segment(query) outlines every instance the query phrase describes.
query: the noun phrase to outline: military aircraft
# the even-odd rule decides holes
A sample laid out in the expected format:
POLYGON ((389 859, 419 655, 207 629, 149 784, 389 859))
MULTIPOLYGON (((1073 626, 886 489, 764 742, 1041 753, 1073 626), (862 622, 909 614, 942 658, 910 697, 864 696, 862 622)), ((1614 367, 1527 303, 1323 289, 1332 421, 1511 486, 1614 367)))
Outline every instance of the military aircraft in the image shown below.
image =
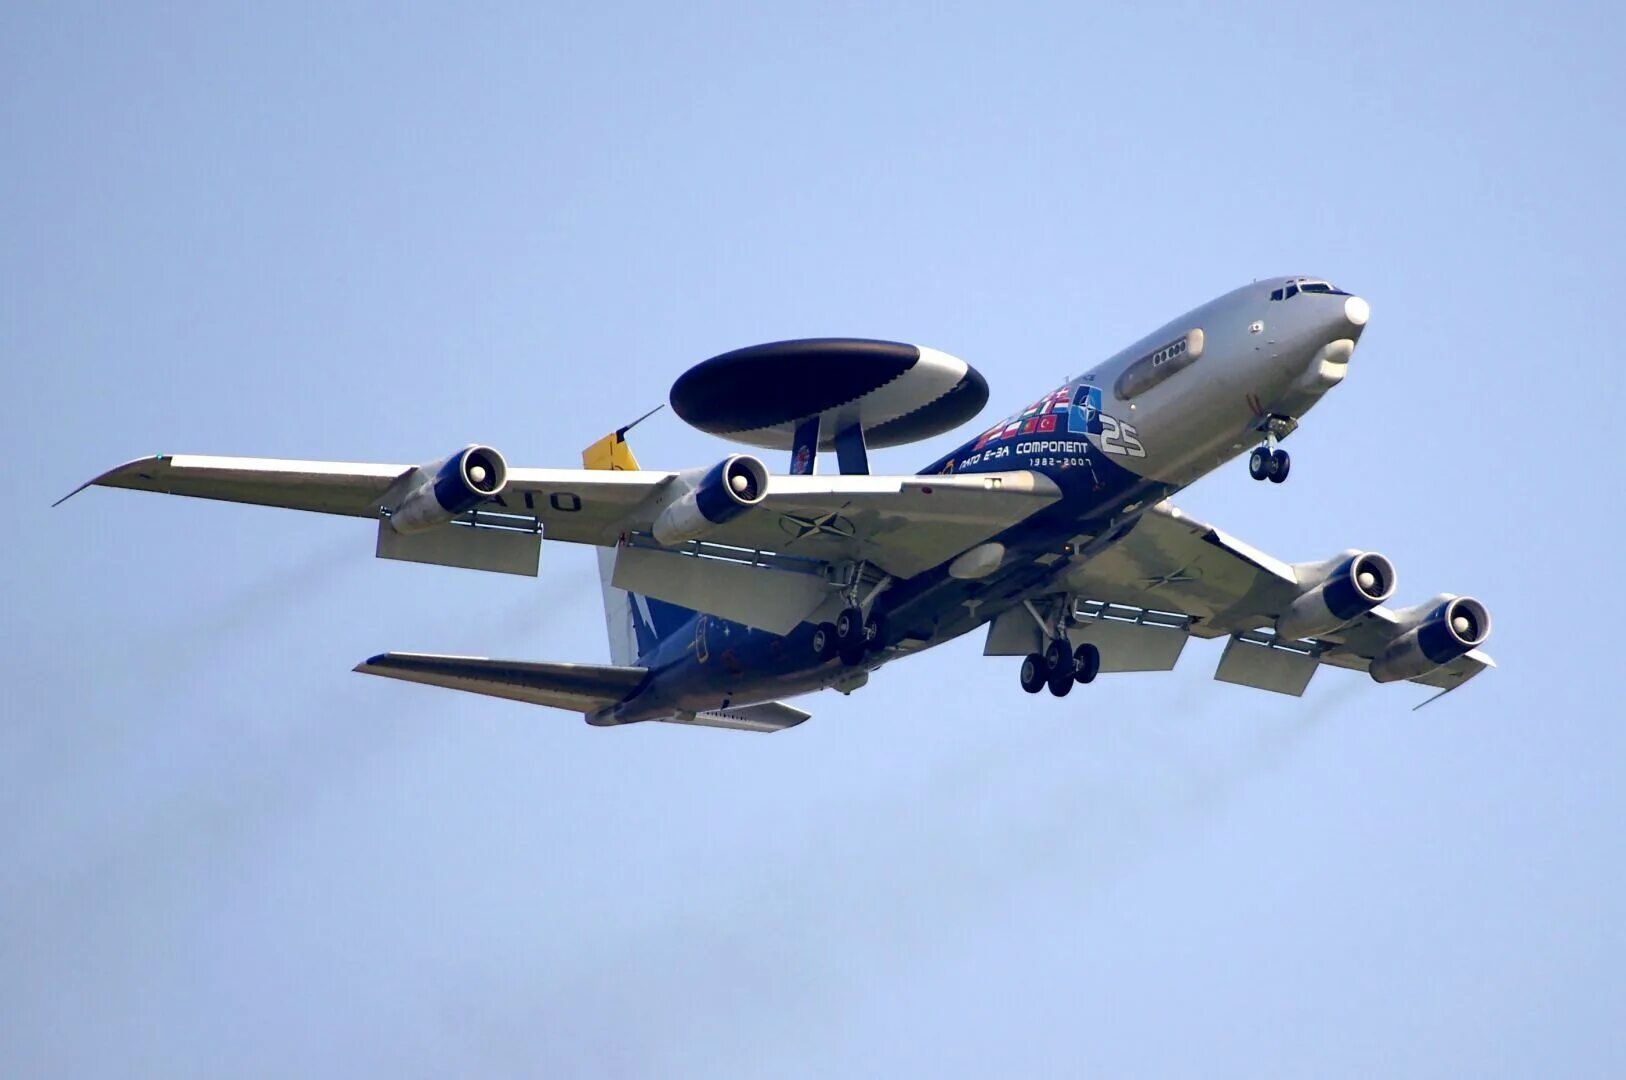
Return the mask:
POLYGON ((139 458, 80 485, 136 489, 374 519, 378 556, 534 576, 543 538, 598 547, 612 664, 558 663, 390 652, 367 659, 355 671, 581 712, 599 727, 653 720, 757 731, 781 731, 810 715, 779 699, 829 687, 850 694, 883 665, 986 626, 985 655, 1020 657, 1020 688, 1060 696, 1106 672, 1171 670, 1190 637, 1227 638, 1216 679, 1298 696, 1322 664, 1361 670, 1380 683, 1407 680, 1448 692, 1493 664, 1482 651, 1492 620, 1479 600, 1447 594, 1393 611, 1396 571, 1381 553, 1350 549, 1318 562, 1288 564, 1176 509, 1168 497, 1228 460, 1244 454, 1254 480, 1285 482, 1291 459, 1278 444, 1345 374, 1370 313, 1368 302, 1324 280, 1294 276, 1251 283, 1188 312, 993 425, 914 475, 870 475, 867 450, 935 435, 970 420, 988 399, 986 380, 965 362, 931 347, 841 337, 781 342, 728 352, 689 369, 671 389, 672 408, 690 424, 748 445, 790 451, 790 472, 773 475, 757 456, 733 453, 711 467, 672 472, 639 469, 622 428, 583 451, 583 469, 511 468, 494 448, 474 444, 424 466, 177 455, 139 458), (835 451, 840 472, 817 475, 819 452, 835 451))

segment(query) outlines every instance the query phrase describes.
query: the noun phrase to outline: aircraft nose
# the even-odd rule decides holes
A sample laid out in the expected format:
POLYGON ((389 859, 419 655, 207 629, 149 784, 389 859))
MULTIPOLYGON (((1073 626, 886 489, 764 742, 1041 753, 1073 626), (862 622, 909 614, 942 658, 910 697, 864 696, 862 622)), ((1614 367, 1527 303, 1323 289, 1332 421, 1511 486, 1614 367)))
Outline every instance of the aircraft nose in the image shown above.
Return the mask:
POLYGON ((1352 295, 1346 298, 1343 307, 1344 316, 1348 323, 1358 331, 1367 324, 1370 314, 1370 305, 1361 297, 1352 295))

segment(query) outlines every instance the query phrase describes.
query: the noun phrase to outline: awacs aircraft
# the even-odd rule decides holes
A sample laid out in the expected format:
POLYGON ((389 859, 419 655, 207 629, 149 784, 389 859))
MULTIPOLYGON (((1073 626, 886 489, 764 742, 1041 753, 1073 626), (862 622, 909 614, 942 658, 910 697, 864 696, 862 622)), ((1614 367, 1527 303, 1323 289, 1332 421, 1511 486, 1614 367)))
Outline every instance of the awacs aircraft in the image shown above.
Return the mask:
POLYGON ((1019 656, 1021 689, 1060 696, 1106 672, 1170 670, 1190 636, 1227 639, 1217 679, 1297 696, 1322 664, 1365 671, 1378 682, 1408 680, 1449 692, 1487 667, 1488 611, 1475 599, 1447 594, 1393 611, 1396 571, 1382 554, 1351 549, 1319 562, 1287 564, 1179 511, 1168 497, 1229 459, 1245 454, 1254 480, 1285 481, 1291 461, 1278 444, 1345 374, 1370 313, 1367 302, 1324 281, 1293 277, 1246 285, 1179 317, 909 476, 869 475, 867 450, 938 434, 971 419, 987 400, 986 382, 963 361, 926 347, 855 339, 822 339, 757 346, 718 356, 685 372, 670 393, 674 410, 693 425, 747 444, 790 452, 790 472, 772 475, 759 458, 734 453, 712 467, 676 472, 640 470, 620 430, 586 450, 582 469, 509 468, 497 450, 477 444, 423 466, 165 455, 125 463, 88 483, 374 519, 378 556, 534 576, 542 538, 598 546, 613 664, 553 663, 388 652, 361 663, 356 671, 582 712, 596 726, 654 720, 771 732, 802 722, 809 714, 777 700, 826 687, 851 693, 883 665, 986 625, 985 655, 1019 656), (815 474, 819 451, 835 451, 840 474, 815 474))

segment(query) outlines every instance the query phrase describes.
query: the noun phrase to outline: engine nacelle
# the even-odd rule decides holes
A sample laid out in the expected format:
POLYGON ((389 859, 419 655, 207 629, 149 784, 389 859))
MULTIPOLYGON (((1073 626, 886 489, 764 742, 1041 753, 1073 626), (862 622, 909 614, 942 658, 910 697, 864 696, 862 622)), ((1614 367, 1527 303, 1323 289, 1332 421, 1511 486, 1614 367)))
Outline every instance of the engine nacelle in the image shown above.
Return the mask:
POLYGON ((1299 596, 1277 622, 1277 634, 1286 639, 1298 639, 1328 633, 1376 607, 1393 595, 1396 585, 1396 574, 1390 561, 1379 553, 1351 551, 1323 566, 1330 566, 1308 591, 1299 596))
POLYGON ((1370 665, 1370 675, 1379 683, 1415 678, 1446 664, 1479 646, 1488 638, 1491 626, 1490 615, 1482 603, 1470 597, 1446 597, 1440 599, 1430 611, 1425 604, 1421 610, 1426 612, 1389 645, 1370 665))
POLYGON ((715 527, 728 521, 761 502, 767 493, 769 475, 764 463, 750 455, 733 455, 704 473, 683 495, 663 509, 654 521, 651 532, 660 544, 670 546, 701 538, 715 527))
POLYGON ((390 524, 399 533, 412 533, 445 524, 502 492, 507 482, 507 468, 503 456, 491 447, 471 445, 443 460, 423 467, 420 471, 426 477, 401 500, 390 516, 390 524))

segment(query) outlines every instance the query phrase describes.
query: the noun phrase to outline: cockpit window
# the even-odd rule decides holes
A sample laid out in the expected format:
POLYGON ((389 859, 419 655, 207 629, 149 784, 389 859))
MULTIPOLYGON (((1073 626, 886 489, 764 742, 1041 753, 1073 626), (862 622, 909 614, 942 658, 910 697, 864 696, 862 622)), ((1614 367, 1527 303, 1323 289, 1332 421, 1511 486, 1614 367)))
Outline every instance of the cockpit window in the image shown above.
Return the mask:
POLYGON ((1284 287, 1273 290, 1270 296, 1270 301, 1280 301, 1294 297, 1301 292, 1330 295, 1350 295, 1347 291, 1339 289, 1327 282, 1304 279, 1295 279, 1287 283, 1284 287))

